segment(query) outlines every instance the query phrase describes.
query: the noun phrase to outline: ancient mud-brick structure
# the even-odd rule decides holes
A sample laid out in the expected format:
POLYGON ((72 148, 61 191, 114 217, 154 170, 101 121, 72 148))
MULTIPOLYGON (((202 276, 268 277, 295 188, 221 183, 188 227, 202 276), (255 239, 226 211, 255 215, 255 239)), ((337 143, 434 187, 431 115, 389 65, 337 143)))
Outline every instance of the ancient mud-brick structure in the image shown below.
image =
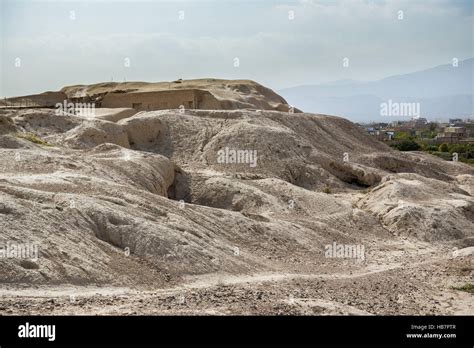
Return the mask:
POLYGON ((273 110, 288 112, 300 112, 293 108, 280 96, 270 89, 250 80, 229 80, 209 79, 181 80, 170 82, 158 82, 154 83, 144 82, 106 82, 89 85, 77 85, 64 87, 58 92, 48 92, 35 95, 5 99, 0 107, 36 107, 55 108, 57 103, 90 104, 97 108, 111 109, 116 108, 126 108, 138 111, 148 111, 168 109, 193 109, 216 110, 246 109, 273 110))
POLYGON ((122 92, 118 91, 109 93, 104 96, 99 107, 110 108, 133 108, 139 111, 143 111, 167 109, 176 109, 183 107, 186 109, 208 109, 216 108, 218 103, 213 95, 206 91, 195 89, 183 89, 179 90, 160 91, 140 92, 122 92))

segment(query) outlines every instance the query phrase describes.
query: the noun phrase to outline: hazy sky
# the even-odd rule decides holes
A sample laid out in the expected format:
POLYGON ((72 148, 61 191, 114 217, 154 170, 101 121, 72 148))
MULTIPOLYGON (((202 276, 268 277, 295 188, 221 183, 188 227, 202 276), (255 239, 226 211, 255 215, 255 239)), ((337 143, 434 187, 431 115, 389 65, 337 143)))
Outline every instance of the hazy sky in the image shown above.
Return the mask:
POLYGON ((274 89, 344 79, 371 80, 450 63, 454 56, 460 60, 473 57, 473 0, 416 0, 400 1, 378 0, 233 1, 218 0, 196 1, 37 1, 1 0, 1 55, 1 96, 12 96, 58 89, 64 85, 127 80, 160 81, 204 77, 253 79, 274 89), (349 66, 343 67, 343 58, 348 58, 349 66))

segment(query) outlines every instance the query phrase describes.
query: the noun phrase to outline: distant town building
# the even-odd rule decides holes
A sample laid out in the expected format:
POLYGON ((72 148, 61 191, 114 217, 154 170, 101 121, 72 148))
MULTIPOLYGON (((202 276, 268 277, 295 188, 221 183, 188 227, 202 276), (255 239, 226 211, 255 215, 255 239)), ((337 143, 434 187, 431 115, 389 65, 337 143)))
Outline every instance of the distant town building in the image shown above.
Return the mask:
POLYGON ((382 141, 388 141, 393 140, 394 134, 396 132, 392 131, 380 130, 376 130, 372 132, 369 132, 369 134, 375 136, 377 140, 382 141))
POLYGON ((463 125, 464 123, 464 121, 462 119, 458 118, 450 118, 449 121, 450 126, 454 126, 463 125))
POLYGON ((466 129, 463 127, 455 127, 449 126, 444 128, 443 132, 440 132, 435 138, 436 142, 439 143, 446 143, 450 144, 457 143, 461 140, 466 137, 466 129))
POLYGON ((413 120, 409 123, 414 127, 412 128, 418 129, 425 128, 425 127, 428 122, 426 118, 418 118, 413 120))

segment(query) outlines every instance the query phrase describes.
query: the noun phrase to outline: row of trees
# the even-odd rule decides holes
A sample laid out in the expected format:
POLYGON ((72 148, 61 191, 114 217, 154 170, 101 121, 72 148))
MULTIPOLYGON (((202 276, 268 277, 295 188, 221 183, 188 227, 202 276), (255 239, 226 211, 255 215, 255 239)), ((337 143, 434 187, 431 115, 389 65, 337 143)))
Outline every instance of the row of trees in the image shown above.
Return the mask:
POLYGON ((400 132, 395 135, 394 139, 395 141, 390 146, 401 151, 425 151, 442 158, 448 160, 452 159, 452 154, 457 152, 459 161, 474 164, 474 144, 449 144, 445 143, 438 145, 429 144, 418 138, 414 138, 407 132, 400 132))

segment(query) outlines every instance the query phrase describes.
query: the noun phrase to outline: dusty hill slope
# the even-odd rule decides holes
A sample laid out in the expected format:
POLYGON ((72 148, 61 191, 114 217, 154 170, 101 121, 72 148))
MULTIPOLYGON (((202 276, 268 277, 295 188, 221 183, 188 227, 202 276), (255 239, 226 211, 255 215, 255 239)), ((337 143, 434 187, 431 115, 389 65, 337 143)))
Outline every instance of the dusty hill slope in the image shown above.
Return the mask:
MULTIPOLYGON (((474 234, 474 198, 470 195, 474 181, 474 170, 467 165, 443 161, 421 153, 399 153, 363 134, 348 120, 331 116, 271 111, 231 111, 165 110, 138 114, 115 122, 68 115, 56 115, 53 110, 2 111, 0 125, 0 243, 36 243, 40 247, 37 261, 0 257, 0 282, 5 283, 137 286, 144 285, 162 286, 166 283, 181 283, 184 276, 222 273, 238 275, 266 272, 314 274, 318 272, 378 272, 420 258, 421 248, 444 255, 452 248, 472 245, 474 234), (365 245, 365 260, 333 260, 325 257, 325 245, 334 243, 365 245), (231 150, 247 151, 239 163, 232 163, 231 150)), ((388 313, 386 306, 364 311, 388 313)), ((410 304, 405 311, 423 311, 420 307, 410 304)))

